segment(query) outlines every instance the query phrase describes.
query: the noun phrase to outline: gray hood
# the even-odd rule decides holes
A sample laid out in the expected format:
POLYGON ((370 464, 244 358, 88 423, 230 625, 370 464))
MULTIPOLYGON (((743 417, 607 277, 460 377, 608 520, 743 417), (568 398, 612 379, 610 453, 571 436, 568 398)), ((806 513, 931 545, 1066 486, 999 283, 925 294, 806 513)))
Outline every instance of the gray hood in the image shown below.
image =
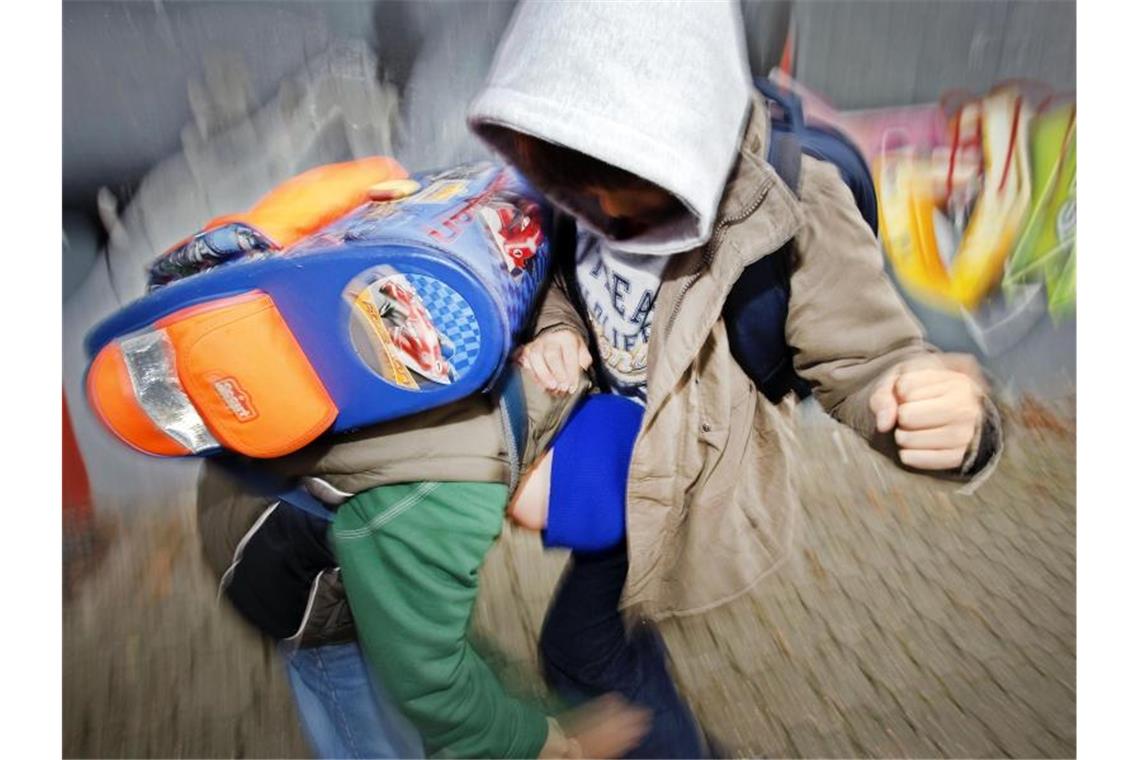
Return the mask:
MULTIPOLYGON (((511 162, 510 145, 495 144, 484 125, 507 127, 578 151, 642 177, 674 194, 689 211, 680 218, 633 238, 609 242, 612 249, 629 253, 674 254, 707 243, 725 183, 735 162, 750 103, 751 86, 738 2, 603 2, 523 0, 499 46, 486 86, 473 102, 467 115, 472 129, 511 162)), ((573 198, 551 198, 596 233, 573 198)))

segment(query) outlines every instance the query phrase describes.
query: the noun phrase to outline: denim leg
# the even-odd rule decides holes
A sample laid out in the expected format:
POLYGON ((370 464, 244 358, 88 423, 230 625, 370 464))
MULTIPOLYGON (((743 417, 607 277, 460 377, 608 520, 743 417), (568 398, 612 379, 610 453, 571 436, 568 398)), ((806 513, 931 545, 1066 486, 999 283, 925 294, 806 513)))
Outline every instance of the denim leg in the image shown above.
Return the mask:
POLYGON ((321 758, 423 758, 423 749, 418 735, 368 669, 358 644, 354 643, 299 649, 285 655, 289 679, 306 736, 314 752, 321 758))
POLYGON ((631 758, 703 757, 708 752, 694 715, 677 692, 667 668, 667 649, 654 628, 644 623, 627 632, 619 604, 628 568, 625 545, 616 549, 594 554, 575 553, 550 607, 539 640, 545 678, 553 689, 573 704, 613 691, 653 711, 653 725, 639 746, 626 755, 631 758))

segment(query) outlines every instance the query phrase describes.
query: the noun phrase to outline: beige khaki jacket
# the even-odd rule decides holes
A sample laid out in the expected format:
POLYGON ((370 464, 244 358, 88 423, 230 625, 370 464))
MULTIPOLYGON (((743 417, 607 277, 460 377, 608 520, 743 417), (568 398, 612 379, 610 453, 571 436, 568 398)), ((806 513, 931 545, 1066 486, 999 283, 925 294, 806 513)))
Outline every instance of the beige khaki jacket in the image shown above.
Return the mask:
MULTIPOLYGON (((792 477, 792 403, 771 404, 732 358, 721 312, 730 289, 746 266, 795 239, 786 335, 797 372, 812 385, 815 396, 828 412, 866 437, 874 447, 897 460, 891 435, 876 435, 868 400, 877 379, 902 360, 934 352, 885 273, 878 243, 856 207, 851 193, 833 166, 804 156, 798 198, 766 161, 770 122, 763 102, 756 97, 737 161, 719 207, 713 236, 707 245, 675 256, 668 264, 656 303, 648 356, 647 406, 633 455, 627 490, 629 569, 624 602, 653 617, 697 613, 742 595, 779 564, 790 548, 798 500, 792 477)), ((572 327, 586 337, 586 328, 561 288, 551 287, 540 309, 537 331, 572 327)), ((993 429, 1001 431, 995 408, 986 402, 993 429)), ((975 480, 987 476, 997 458, 995 453, 975 480)))

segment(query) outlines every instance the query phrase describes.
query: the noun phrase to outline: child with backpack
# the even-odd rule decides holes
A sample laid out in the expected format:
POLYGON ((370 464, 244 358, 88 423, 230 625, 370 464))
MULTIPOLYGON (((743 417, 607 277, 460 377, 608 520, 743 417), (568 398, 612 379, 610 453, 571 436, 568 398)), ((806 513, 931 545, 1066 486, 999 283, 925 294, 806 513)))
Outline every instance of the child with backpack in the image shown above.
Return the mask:
MULTIPOLYGON (((631 454, 625 496, 626 540, 610 553, 576 553, 546 619, 540 644, 546 675, 556 689, 573 700, 612 691, 653 710, 652 728, 630 757, 706 756, 709 745, 669 679, 663 646, 648 624, 627 628, 622 612, 635 611, 644 621, 701 612, 745 594, 787 555, 798 500, 792 479, 790 407, 760 393, 768 377, 748 376, 738 352, 751 337, 725 314, 736 286, 750 268, 786 250, 787 283, 774 289, 775 336, 786 341, 788 363, 825 410, 866 437, 871 445, 900 465, 976 484, 992 470, 1000 448, 1000 421, 973 359, 940 354, 924 342, 923 331, 886 278, 877 242, 839 171, 826 160, 805 153, 791 186, 772 164, 773 131, 766 100, 754 92, 747 69, 739 10, 735 2, 662 4, 523 1, 501 43, 486 86, 468 111, 472 129, 579 224, 575 256, 541 305, 535 339, 522 351, 522 365, 550 393, 565 393, 582 366, 591 365, 602 389, 644 406, 631 454)), ((525 513, 541 524, 546 480, 538 475, 525 513)), ((537 471, 560 481, 558 453, 537 471)))
POLYGON ((538 705, 508 695, 468 638, 482 562, 501 532, 512 489, 511 445, 519 444, 518 469, 526 473, 542 453, 566 438, 568 450, 594 473, 609 472, 607 497, 572 515, 576 500, 552 508, 546 544, 591 552, 622 540, 624 472, 612 468, 628 454, 640 417, 639 411, 614 414, 604 397, 577 404, 588 385, 581 375, 572 381, 573 393, 552 397, 531 380, 516 376, 525 423, 517 438, 505 429, 504 407, 491 395, 480 394, 416 415, 321 440, 289 456, 244 464, 259 475, 223 459, 207 459, 199 491, 199 528, 209 564, 222 579, 222 590, 250 622, 281 641, 305 731, 319 755, 361 757, 390 752, 469 757, 614 757, 638 743, 650 716, 619 698, 605 697, 571 714, 548 716, 538 705), (331 526, 295 504, 304 503, 294 492, 254 494, 257 478, 268 483, 294 483, 336 513, 331 526), (605 444, 578 453, 578 430, 595 425, 600 411, 611 425, 605 444), (402 713, 420 737, 413 736, 393 708, 402 713), (612 425, 619 416, 625 421, 616 433, 612 425))

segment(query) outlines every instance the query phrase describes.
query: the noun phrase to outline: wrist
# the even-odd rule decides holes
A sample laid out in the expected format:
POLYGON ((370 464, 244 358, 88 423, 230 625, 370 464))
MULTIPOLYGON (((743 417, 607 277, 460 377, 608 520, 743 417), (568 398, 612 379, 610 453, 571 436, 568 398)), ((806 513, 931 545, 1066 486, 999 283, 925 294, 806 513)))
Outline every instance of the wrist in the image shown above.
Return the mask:
POLYGON ((981 418, 976 429, 974 438, 966 453, 963 463, 959 471, 963 476, 972 477, 978 474, 990 464, 1001 447, 1000 418, 991 402, 984 400, 981 418))
POLYGON ((552 717, 547 717, 548 731, 547 739, 538 757, 551 760, 568 758, 574 760, 583 757, 582 748, 577 740, 565 734, 557 720, 552 717))
POLYGON ((559 321, 544 325, 534 331, 531 341, 542 335, 553 333, 564 330, 569 330, 581 335, 580 331, 576 326, 569 322, 559 321))

